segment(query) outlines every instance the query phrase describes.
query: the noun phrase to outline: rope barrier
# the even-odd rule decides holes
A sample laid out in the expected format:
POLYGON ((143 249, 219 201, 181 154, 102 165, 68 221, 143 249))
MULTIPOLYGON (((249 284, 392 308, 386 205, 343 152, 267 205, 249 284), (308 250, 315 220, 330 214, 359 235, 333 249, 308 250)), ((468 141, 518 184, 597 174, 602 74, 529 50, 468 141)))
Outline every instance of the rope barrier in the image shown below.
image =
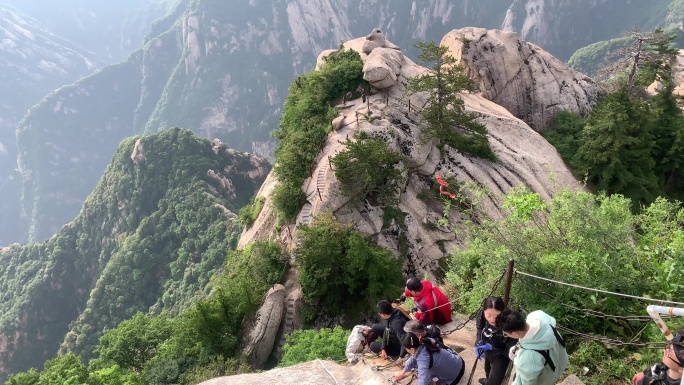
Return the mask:
POLYGON ((629 298, 642 300, 650 302, 655 302, 673 304, 677 305, 684 306, 684 303, 672 301, 655 299, 619 293, 598 289, 581 286, 551 279, 537 276, 527 273, 520 271, 516 269, 515 273, 532 278, 554 283, 567 286, 596 292, 629 298))
POLYGON ((329 371, 328 370, 323 364, 321 360, 317 358, 318 359, 316 359, 327 373, 332 377, 335 382, 335 383, 339 385, 339 383, 336 379, 334 375, 329 371))

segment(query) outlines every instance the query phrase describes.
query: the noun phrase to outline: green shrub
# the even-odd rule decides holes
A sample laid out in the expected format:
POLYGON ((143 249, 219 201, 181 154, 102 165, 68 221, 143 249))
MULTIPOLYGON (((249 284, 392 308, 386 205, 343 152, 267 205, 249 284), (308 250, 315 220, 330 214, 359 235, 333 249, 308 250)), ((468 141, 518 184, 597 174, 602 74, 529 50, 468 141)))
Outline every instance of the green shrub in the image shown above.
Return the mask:
POLYGON ((249 204, 240 209, 238 214, 238 218, 240 222, 245 228, 249 229, 257 218, 261 211, 263 207, 265 200, 264 196, 251 199, 249 204))
POLYGON ((368 195, 373 193, 378 194, 380 200, 383 204, 390 205, 396 203, 396 197, 402 177, 402 169, 398 167, 403 156, 389 149, 385 141, 378 139, 364 139, 359 138, 355 141, 348 139, 344 142, 346 149, 338 153, 332 160, 335 174, 341 185, 341 190, 344 195, 351 198, 351 204, 362 200, 368 195))
POLYGON ((306 303, 332 315, 364 313, 374 308, 378 300, 392 298, 401 292, 402 272, 402 262, 394 257, 390 251, 373 245, 349 225, 344 225, 328 214, 315 218, 311 226, 303 226, 300 235, 300 242, 296 250, 300 272, 300 281, 306 303))
POLYGON ((333 329, 326 328, 318 330, 296 330, 292 334, 288 335, 286 344, 283 348, 283 356, 279 366, 283 367, 294 365, 298 363, 310 361, 316 359, 326 359, 341 360, 345 358, 346 343, 350 332, 338 326, 333 329))
POLYGON ((310 169, 331 127, 330 121, 338 114, 331 104, 334 100, 366 83, 363 79, 363 63, 358 53, 350 49, 340 51, 325 58, 325 62, 319 71, 314 71, 295 79, 289 90, 278 129, 271 134, 280 141, 275 151, 276 161, 274 171, 279 181, 284 187, 276 188, 273 193, 274 207, 282 219, 289 221, 294 220, 300 206, 302 182, 309 176, 310 169))

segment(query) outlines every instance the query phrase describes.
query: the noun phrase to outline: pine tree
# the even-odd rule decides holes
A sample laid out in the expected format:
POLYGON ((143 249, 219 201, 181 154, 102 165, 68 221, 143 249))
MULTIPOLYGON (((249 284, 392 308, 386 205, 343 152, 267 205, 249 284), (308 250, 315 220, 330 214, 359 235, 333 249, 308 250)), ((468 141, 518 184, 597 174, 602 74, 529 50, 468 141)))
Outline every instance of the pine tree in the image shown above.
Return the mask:
POLYGON ((576 163, 587 175, 588 181, 595 184, 599 190, 604 190, 611 194, 619 193, 631 199, 635 205, 653 201, 657 193, 657 182, 654 172, 655 163, 651 154, 654 144, 652 132, 653 119, 646 103, 637 98, 631 98, 626 88, 606 97, 594 110, 587 119, 582 135, 581 145, 576 156, 576 163))
POLYGON ((448 47, 439 46, 432 42, 420 42, 415 45, 420 51, 419 58, 423 64, 430 64, 432 70, 409 80, 406 88, 408 93, 426 92, 430 93, 426 107, 420 113, 425 123, 423 134, 423 139, 427 141, 434 140, 440 145, 446 144, 456 149, 489 159, 494 159, 495 157, 489 145, 486 135, 486 128, 476 120, 479 115, 465 111, 464 101, 457 94, 461 92, 475 90, 475 86, 465 73, 463 67, 459 66, 453 56, 448 55, 448 47))

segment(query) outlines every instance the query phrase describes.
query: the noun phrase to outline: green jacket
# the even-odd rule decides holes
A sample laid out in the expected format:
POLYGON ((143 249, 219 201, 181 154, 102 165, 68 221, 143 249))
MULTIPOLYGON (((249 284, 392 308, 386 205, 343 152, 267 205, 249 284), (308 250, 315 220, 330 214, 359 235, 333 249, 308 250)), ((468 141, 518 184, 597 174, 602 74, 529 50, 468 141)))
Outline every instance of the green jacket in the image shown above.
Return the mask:
POLYGON ((568 364, 568 356, 566 350, 557 340, 551 327, 556 327, 556 320, 539 309, 529 314, 526 320, 531 329, 519 341, 514 362, 517 373, 513 385, 553 385, 561 376, 568 364), (548 350, 551 359, 556 367, 555 371, 545 362, 545 358, 537 350, 548 350))

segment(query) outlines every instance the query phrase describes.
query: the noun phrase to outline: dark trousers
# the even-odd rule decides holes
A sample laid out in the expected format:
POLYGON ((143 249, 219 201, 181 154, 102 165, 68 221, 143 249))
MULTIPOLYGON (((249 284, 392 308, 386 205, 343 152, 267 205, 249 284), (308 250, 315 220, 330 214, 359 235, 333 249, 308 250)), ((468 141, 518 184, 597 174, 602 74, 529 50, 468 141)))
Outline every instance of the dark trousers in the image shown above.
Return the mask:
POLYGON ((503 381, 510 361, 509 357, 502 357, 490 350, 484 352, 484 357, 485 361, 484 366, 487 379, 486 380, 485 385, 501 385, 503 381))
POLYGON ((466 365, 464 360, 462 360, 462 368, 456 378, 450 385, 457 385, 458 383, 462 378, 465 372, 465 367, 466 365))

